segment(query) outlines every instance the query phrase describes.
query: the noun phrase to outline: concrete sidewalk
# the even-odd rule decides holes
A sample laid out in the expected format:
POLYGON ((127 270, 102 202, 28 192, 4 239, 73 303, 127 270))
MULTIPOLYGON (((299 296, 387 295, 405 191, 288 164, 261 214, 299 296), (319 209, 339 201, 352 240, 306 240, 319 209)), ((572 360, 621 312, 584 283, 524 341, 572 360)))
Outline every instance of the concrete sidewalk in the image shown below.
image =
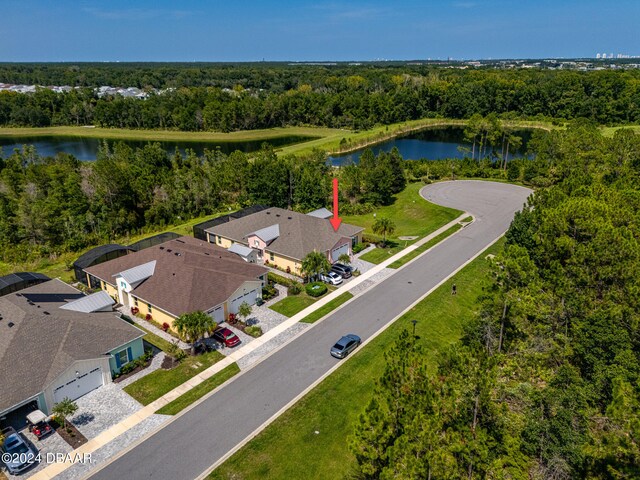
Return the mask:
MULTIPOLYGON (((238 361, 255 350, 261 347, 303 319, 308 315, 330 302, 345 292, 366 281, 383 270, 390 264, 408 254, 455 225, 470 214, 464 212, 462 215, 381 263, 347 284, 345 288, 339 288, 324 297, 228 356, 138 411, 126 419, 106 430, 73 452, 72 458, 80 458, 84 454, 89 454, 102 447, 155 413, 159 409, 219 372, 229 365, 238 361)), ((47 480, 53 478, 73 465, 72 459, 68 459, 63 463, 55 463, 38 472, 30 478, 36 480, 47 480)), ((290 342, 285 342, 272 351, 266 354, 265 358, 290 342)), ((220 386, 197 401, 201 401, 226 384, 220 386)), ((337 308, 341 308, 354 300, 352 299, 337 308)), ((366 290, 372 287, 376 284, 372 283, 366 290)), ((353 297, 363 294, 363 290, 353 297)), ((336 311, 328 312, 327 317, 336 311)), ((164 427, 168 423, 164 423, 160 428, 164 427)), ((182 411, 188 411, 191 406, 182 411)), ((234 377, 228 381, 233 381, 234 377)))

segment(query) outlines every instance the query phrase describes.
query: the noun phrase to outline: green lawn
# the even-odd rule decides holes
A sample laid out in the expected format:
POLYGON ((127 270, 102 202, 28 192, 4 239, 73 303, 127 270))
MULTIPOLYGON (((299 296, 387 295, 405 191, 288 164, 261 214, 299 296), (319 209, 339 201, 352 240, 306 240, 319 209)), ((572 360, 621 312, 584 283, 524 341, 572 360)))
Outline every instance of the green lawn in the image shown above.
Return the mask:
POLYGON ((236 363, 233 363, 200 384, 186 393, 177 398, 155 412, 156 414, 175 415, 198 400, 202 397, 241 371, 236 363))
POLYGON ((165 352, 169 352, 172 344, 168 341, 161 337, 151 332, 142 326, 138 324, 133 324, 138 328, 142 330, 147 333, 143 336, 143 340, 165 352))
POLYGON ((448 229, 414 250, 406 254, 406 255, 390 264, 388 267, 396 269, 399 268, 408 262, 446 238, 462 228, 463 227, 459 223, 454 225, 448 229))
POLYGON ((190 356, 186 358, 176 367, 170 370, 159 369, 140 379, 124 388, 127 393, 144 405, 147 405, 158 398, 167 393, 225 357, 215 350, 195 357, 190 356))
POLYGON ((362 256, 362 260, 378 264, 417 240, 398 240, 399 236, 414 236, 421 238, 436 230, 459 216, 461 212, 450 208, 440 206, 429 202, 420 197, 419 192, 424 185, 419 181, 408 185, 401 193, 397 194, 392 205, 381 207, 370 213, 362 215, 348 215, 342 217, 344 222, 364 227, 366 236, 380 238, 372 233, 372 226, 376 219, 382 217, 390 218, 395 223, 395 231, 388 239, 390 243, 389 248, 381 249, 376 249, 362 256))
POLYGON ((344 478, 349 472, 354 460, 348 449, 347 438, 353 431, 353 425, 371 397, 375 381, 379 378, 384 366, 383 352, 392 344, 401 328, 412 329, 411 319, 417 319, 416 333, 420 338, 430 359, 434 359, 438 351, 458 341, 462 333, 462 327, 475 314, 476 300, 490 279, 485 256, 489 253, 496 253, 503 242, 499 242, 425 299, 369 344, 360 350, 346 363, 209 476, 211 480, 292 479, 311 479, 344 478), (451 284, 454 280, 459 293, 455 296, 450 295, 451 284))
POLYGON ((282 300, 274 304, 269 308, 288 317, 291 317, 317 301, 321 297, 315 298, 307 295, 303 292, 295 296, 288 296, 282 300))
POLYGON ((308 323, 313 323, 326 315, 350 299, 354 296, 349 292, 345 292, 329 302, 315 311, 311 313, 301 320, 301 322, 308 323))

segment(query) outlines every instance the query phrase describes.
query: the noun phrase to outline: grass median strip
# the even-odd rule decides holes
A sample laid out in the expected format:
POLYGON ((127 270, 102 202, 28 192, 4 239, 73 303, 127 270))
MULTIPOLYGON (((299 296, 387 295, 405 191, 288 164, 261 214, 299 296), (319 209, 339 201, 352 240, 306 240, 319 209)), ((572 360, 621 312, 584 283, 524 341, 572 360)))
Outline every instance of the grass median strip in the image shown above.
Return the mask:
POLYGON ((178 413, 198 400, 241 371, 236 363, 233 363, 200 384, 156 411, 157 414, 174 415, 178 413))
POLYGON ((456 224, 419 247, 412 251, 406 254, 406 255, 390 264, 387 268, 392 268, 397 269, 404 265, 438 243, 462 228, 462 225, 456 224))
POLYGON ((159 369, 140 379, 124 388, 126 392, 143 405, 147 405, 185 382, 214 364, 225 357, 217 351, 213 351, 197 356, 190 356, 181 361, 177 366, 169 370, 159 369))
POLYGON ((308 323, 313 323, 326 315, 353 297, 353 295, 349 292, 345 292, 329 302, 315 311, 311 313, 301 320, 301 322, 308 323))
POLYGON ((354 459, 348 448, 348 438, 359 415, 370 400, 375 383, 384 367, 384 352, 393 342, 402 328, 412 330, 411 320, 417 319, 416 333, 424 344, 426 353, 434 362, 438 352, 459 340, 464 325, 475 315, 477 298, 490 280, 488 266, 484 257, 489 253, 497 253, 502 246, 500 242, 488 250, 421 302, 365 347, 355 353, 353 357, 209 476, 209 480, 308 479, 343 478, 351 469, 354 459), (451 285, 455 281, 458 295, 451 296, 451 285))

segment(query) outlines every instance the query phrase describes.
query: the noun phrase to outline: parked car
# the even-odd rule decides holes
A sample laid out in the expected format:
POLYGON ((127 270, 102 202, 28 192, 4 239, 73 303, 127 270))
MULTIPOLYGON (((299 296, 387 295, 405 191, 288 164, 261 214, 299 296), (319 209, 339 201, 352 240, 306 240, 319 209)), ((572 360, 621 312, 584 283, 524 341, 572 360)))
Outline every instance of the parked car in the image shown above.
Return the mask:
POLYGON ((40 410, 36 410, 28 414, 26 418, 29 426, 29 429, 39 440, 48 435, 54 432, 53 428, 49 424, 47 420, 47 416, 40 410))
POLYGON ((338 285, 342 283, 343 279, 342 276, 332 271, 329 272, 324 274, 320 274, 319 277, 321 281, 334 285, 338 285))
POLYGON ((6 466, 10 474, 15 475, 24 471, 34 464, 37 460, 38 451, 19 433, 10 427, 2 430, 2 434, 5 438, 3 445, 0 449, 2 452, 2 461, 6 466))
POLYGON ((334 346, 330 350, 331 355, 337 358, 342 359, 346 357, 350 353, 361 344, 361 339, 356 335, 352 334, 348 334, 339 339, 334 346))
POLYGON ((350 278, 352 275, 352 268, 343 264, 337 263, 336 263, 332 265, 331 271, 332 271, 340 275, 344 278, 350 278))
POLYGON ((227 328, 221 327, 216 330, 213 335, 213 338, 228 347, 233 347, 241 343, 240 338, 233 332, 227 328))

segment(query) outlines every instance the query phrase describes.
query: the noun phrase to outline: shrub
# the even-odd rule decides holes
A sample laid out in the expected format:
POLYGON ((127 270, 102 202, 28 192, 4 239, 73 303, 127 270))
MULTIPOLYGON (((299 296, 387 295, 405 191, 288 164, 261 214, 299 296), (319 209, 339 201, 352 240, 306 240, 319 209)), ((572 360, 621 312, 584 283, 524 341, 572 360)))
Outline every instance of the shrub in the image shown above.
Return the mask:
POLYGON ((288 267, 287 265, 286 270, 287 273, 291 273, 291 270, 289 265, 288 267))
POLYGON ((313 297, 317 297, 321 296, 327 292, 328 288, 324 283, 320 282, 312 282, 306 285, 306 293, 313 297))
POLYGON ((132 371, 138 366, 136 361, 132 361, 120 367, 120 375, 124 375, 131 372, 132 371))
POLYGON ((262 296, 263 300, 267 301, 274 297, 278 295, 278 292, 276 288, 275 288, 271 285, 266 285, 262 290, 262 296))
POLYGON ((162 325, 162 330, 166 332, 170 327, 170 325, 166 322, 165 321, 162 325))
POLYGON ((149 321, 152 320, 152 315, 149 313, 147 313, 145 317, 145 320, 149 321))
POLYGON ((228 323, 232 325, 236 324, 237 323, 237 319, 236 314, 232 313, 230 313, 228 317, 228 323))
POLYGON ((303 289, 303 285, 301 283, 297 282, 292 282, 289 286, 287 291, 289 295, 297 295, 301 293, 303 289))
POLYGON ((249 326, 244 329, 244 332, 251 336, 256 338, 262 335, 263 333, 261 327, 257 325, 253 325, 255 326, 249 326))
POLYGON ((368 247, 368 244, 363 242, 364 243, 359 243, 354 246, 353 249, 352 248, 354 254, 360 253, 363 250, 368 247))
POLYGON ((288 287, 293 283, 297 283, 296 281, 285 277, 274 273, 272 272, 268 272, 268 278, 269 282, 273 283, 277 283, 284 286, 288 287))

